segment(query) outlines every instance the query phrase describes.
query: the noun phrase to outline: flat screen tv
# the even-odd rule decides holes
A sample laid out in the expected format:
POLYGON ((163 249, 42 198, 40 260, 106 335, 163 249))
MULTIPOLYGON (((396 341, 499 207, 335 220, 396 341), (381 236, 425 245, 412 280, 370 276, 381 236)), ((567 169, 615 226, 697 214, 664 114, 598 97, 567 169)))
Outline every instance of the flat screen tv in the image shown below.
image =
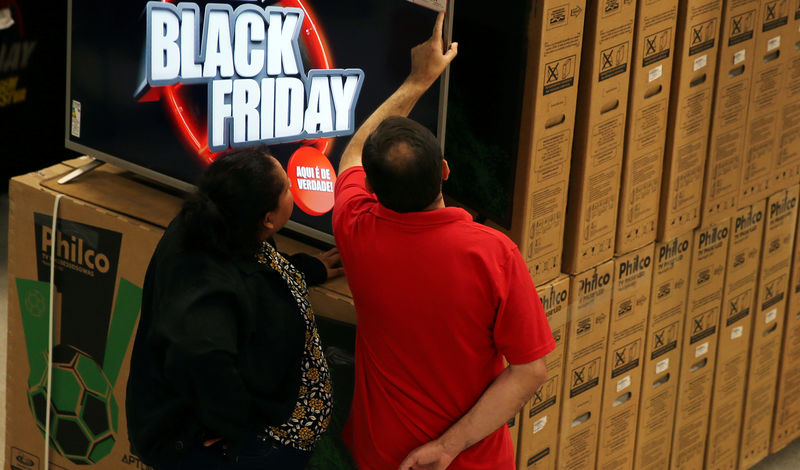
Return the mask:
MULTIPOLYGON (((404 0, 317 0, 181 2, 70 0, 68 13, 65 142, 66 147, 184 190, 191 190, 204 168, 225 151, 243 146, 264 144, 284 166, 292 179, 296 206, 288 228, 325 242, 332 242, 331 227, 332 190, 340 157, 352 133, 407 76, 410 66, 409 50, 430 35, 437 13, 404 0)), ((436 133, 444 124, 438 83, 422 99, 411 116, 436 133)))

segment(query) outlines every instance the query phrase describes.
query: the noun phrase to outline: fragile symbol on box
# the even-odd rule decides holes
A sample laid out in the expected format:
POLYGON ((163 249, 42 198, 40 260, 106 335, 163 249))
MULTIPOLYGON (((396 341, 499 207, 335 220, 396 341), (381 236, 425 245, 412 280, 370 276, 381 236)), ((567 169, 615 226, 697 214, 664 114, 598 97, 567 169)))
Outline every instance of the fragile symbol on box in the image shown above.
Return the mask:
POLYGON ((662 355, 677 348, 678 329, 679 330, 677 321, 654 332, 651 340, 652 344, 651 349, 651 361, 662 355))
POLYGON ((644 47, 643 62, 642 67, 646 67, 669 57, 672 38, 672 29, 666 29, 645 37, 644 47))
POLYGON ((729 47, 753 38, 755 26, 755 21, 756 11, 753 10, 731 17, 730 32, 728 43, 729 47))
POLYGON ((692 27, 689 54, 691 56, 710 49, 714 47, 716 35, 716 19, 712 19, 692 27))
POLYGON ((572 381, 570 389, 570 399, 598 385, 599 381, 600 359, 594 359, 594 360, 577 367, 572 370, 572 381))
POLYGON ((635 368, 639 365, 639 353, 641 346, 641 340, 637 339, 637 340, 615 350, 613 355, 614 365, 612 370, 611 377, 615 378, 635 368))
POLYGON ((749 314, 752 301, 752 290, 748 288, 748 290, 729 300, 729 308, 725 326, 729 326, 741 319, 747 317, 749 314))
POLYGON ((544 86, 543 95, 547 95, 573 86, 576 64, 576 55, 565 57, 545 64, 544 86))
POLYGON ((603 81, 612 77, 627 72, 628 52, 629 45, 627 42, 605 49, 600 52, 601 64, 599 76, 599 81, 603 81))
POLYGON ((709 336, 713 335, 716 331, 716 327, 715 316, 716 308, 712 308, 692 318, 692 334, 690 338, 690 344, 693 344, 709 336))
POLYGON ((559 376, 556 375, 549 378, 534 394, 532 401, 532 405, 529 413, 529 417, 533 417, 556 403, 559 390, 559 376))
POLYGON ((778 28, 787 24, 788 22, 788 13, 786 0, 774 0, 766 3, 763 12, 764 13, 762 25, 762 32, 766 32, 778 28))

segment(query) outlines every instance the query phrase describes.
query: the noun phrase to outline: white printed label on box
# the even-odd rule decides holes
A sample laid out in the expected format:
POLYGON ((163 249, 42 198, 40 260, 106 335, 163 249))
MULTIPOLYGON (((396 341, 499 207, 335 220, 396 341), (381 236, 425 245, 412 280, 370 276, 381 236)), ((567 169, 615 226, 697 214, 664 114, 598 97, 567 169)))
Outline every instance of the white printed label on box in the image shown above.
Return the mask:
POLYGON ((778 37, 773 38, 768 41, 767 47, 767 51, 771 51, 780 47, 781 41, 781 36, 776 36, 778 37))
POLYGON ((695 71, 699 70, 707 65, 707 55, 703 55, 694 60, 693 69, 695 71))
POLYGON ((655 81, 656 80, 662 76, 663 72, 663 64, 661 64, 656 67, 650 70, 649 73, 649 82, 655 81))
POLYGON ((746 49, 745 51, 744 49, 739 51, 734 54, 734 65, 738 64, 745 61, 746 57, 746 49))
POLYGON ((80 139, 81 108, 81 102, 72 99, 71 124, 71 135, 80 139))
POLYGON ((616 391, 620 392, 631 385, 631 380, 630 376, 627 376, 617 382, 616 391))
POLYGON ((547 422, 547 416, 543 416, 543 417, 535 421, 533 425, 533 432, 534 434, 542 430, 545 426, 547 422))
POLYGON ((777 309, 772 309, 766 314, 765 319, 765 323, 769 323, 773 321, 777 318, 777 309))
POLYGON ((707 353, 709 349, 709 344, 710 343, 706 342, 696 347, 695 356, 697 358, 707 353))
POLYGON ((743 326, 739 326, 734 328, 731 330, 731 339, 736 339, 742 336, 743 334, 743 326))
POLYGON ((666 358, 661 361, 659 361, 656 365, 656 374, 659 374, 663 372, 668 369, 669 365, 669 358, 666 358))

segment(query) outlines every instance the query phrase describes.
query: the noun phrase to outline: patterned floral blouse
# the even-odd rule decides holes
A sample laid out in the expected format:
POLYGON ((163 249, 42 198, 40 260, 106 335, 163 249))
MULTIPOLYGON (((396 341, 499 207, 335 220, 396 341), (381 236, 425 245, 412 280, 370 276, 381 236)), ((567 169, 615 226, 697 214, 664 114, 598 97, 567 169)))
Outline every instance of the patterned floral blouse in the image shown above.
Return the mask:
POLYGON ((292 292, 306 326, 305 344, 301 365, 301 376, 298 400, 291 416, 287 422, 278 426, 270 426, 265 430, 266 434, 282 444, 306 451, 311 450, 313 446, 321 437, 329 425, 332 411, 332 389, 329 371, 323 352, 312 309, 308 300, 308 291, 304 276, 287 260, 268 243, 264 242, 257 256, 259 262, 267 265, 280 274, 292 292))

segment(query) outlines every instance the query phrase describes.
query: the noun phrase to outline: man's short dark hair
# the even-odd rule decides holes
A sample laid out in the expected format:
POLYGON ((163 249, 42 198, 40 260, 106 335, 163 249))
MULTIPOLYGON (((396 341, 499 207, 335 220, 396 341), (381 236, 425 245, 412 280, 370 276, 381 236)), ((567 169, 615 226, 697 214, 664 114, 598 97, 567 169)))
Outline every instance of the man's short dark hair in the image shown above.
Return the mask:
POLYGON ((366 140, 362 154, 362 161, 368 180, 381 204, 394 211, 403 213, 421 211, 434 202, 441 192, 442 182, 442 167, 443 157, 439 143, 435 137, 428 129, 411 119, 397 116, 385 119, 366 140))

